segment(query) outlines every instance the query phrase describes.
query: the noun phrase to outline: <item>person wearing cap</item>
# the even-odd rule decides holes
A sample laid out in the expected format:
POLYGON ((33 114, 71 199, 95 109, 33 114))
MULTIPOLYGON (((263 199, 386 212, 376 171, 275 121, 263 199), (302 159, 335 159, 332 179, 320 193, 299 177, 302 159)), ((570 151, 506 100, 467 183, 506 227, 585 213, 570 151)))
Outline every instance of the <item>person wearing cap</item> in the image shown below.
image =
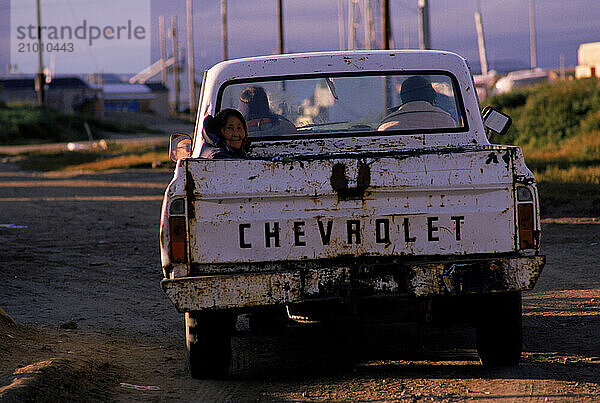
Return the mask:
POLYGON ((255 136, 264 136, 288 134, 292 134, 296 133, 296 127, 288 120, 282 116, 274 113, 270 109, 267 95, 264 89, 259 86, 252 86, 244 89, 240 94, 238 109, 247 121, 248 130, 255 136))
POLYGON ((400 96, 403 103, 398 109, 384 118, 378 128, 379 131, 390 130, 408 130, 425 129, 452 128, 456 127, 456 122, 449 113, 440 108, 434 106, 436 100, 437 94, 429 81, 425 78, 421 76, 413 76, 406 79, 401 85, 400 96))
POLYGON ((222 110, 213 118, 210 114, 204 119, 202 135, 203 141, 200 153, 200 158, 217 159, 244 159, 248 158, 246 154, 248 143, 248 132, 245 119, 241 113, 234 109, 228 108, 222 110))

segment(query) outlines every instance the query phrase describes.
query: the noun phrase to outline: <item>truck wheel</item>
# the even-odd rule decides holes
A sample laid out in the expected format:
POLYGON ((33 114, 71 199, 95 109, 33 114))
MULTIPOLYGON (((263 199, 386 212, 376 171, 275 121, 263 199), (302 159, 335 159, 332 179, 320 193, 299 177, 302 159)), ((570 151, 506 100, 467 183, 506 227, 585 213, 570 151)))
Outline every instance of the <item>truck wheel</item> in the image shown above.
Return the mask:
POLYGON ((198 379, 221 379, 229 376, 231 357, 231 338, 234 322, 231 314, 225 313, 211 313, 190 312, 185 314, 187 359, 190 372, 192 377, 198 379))
POLYGON ((487 367, 516 366, 519 362, 522 349, 522 308, 520 291, 506 294, 490 296, 481 305, 481 310, 476 326, 477 351, 483 365, 487 367))

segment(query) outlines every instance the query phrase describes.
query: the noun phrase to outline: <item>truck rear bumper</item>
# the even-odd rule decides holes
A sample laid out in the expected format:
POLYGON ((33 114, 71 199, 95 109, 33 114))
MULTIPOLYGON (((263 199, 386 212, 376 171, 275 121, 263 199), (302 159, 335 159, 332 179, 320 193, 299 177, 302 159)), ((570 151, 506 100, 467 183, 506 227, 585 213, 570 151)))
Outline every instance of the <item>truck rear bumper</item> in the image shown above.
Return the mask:
POLYGON ((286 271, 198 276, 162 280, 161 287, 174 305, 181 312, 218 309, 238 309, 295 303, 334 300, 345 302, 353 299, 375 297, 423 297, 459 295, 474 295, 495 292, 517 291, 533 289, 545 263, 545 256, 526 256, 467 260, 456 262, 347 265, 343 267, 302 268, 286 271))

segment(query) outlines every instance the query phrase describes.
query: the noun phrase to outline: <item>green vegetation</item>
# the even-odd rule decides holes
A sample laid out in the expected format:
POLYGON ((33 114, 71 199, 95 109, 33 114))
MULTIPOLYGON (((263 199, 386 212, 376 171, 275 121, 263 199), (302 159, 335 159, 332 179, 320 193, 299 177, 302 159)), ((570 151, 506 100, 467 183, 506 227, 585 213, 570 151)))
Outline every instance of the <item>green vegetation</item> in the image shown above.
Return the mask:
POLYGON ((103 171, 113 169, 142 168, 149 168, 161 166, 171 167, 171 162, 168 156, 168 147, 164 146, 158 147, 154 146, 122 145, 108 142, 106 151, 102 149, 83 151, 66 151, 32 152, 21 154, 16 160, 23 169, 38 171, 103 171))
MULTIPOLYGON (((485 103, 494 107, 510 115, 513 120, 513 126, 504 138, 495 137, 491 140, 500 143, 516 144, 522 147, 529 167, 533 170, 539 182, 547 182, 600 185, 600 80, 596 79, 585 79, 550 83, 489 98, 485 103)), ((600 191, 599 185, 595 191, 600 191)))
POLYGON ((118 124, 99 120, 83 115, 62 112, 49 108, 35 105, 23 104, 7 105, 0 102, 0 144, 6 145, 11 144, 43 143, 58 142, 79 141, 88 139, 87 133, 84 127, 84 123, 88 124, 92 132, 105 131, 128 133, 133 133, 142 131, 149 132, 151 131, 143 127, 118 124))
POLYGON ((556 145, 567 139, 589 131, 600 129, 600 80, 594 79, 555 82, 539 85, 534 87, 489 98, 486 103, 510 115, 513 119, 514 125, 504 140, 524 146, 529 146, 538 148, 551 145, 556 145))

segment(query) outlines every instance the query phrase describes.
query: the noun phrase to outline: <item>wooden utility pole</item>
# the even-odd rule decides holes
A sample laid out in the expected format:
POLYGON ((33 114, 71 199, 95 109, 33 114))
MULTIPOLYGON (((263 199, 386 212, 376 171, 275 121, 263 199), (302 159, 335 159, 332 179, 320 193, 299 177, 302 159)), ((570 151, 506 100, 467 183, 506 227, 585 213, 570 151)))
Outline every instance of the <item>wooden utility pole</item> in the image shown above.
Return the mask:
POLYGON ((167 80, 166 57, 166 46, 165 23, 165 19, 163 15, 159 15, 159 25, 160 43, 161 65, 161 81, 164 86, 168 85, 167 84, 167 80))
POLYGON ((535 25, 535 11, 534 0, 529 0, 529 14, 530 36, 530 53, 531 69, 535 69, 537 66, 536 50, 535 25))
POLYGON ((481 11, 480 0, 476 0, 475 24, 476 26, 478 41, 479 59, 480 57, 481 73, 483 75, 487 75, 488 71, 487 58, 485 45, 483 24, 482 22, 481 11))
POLYGON ((372 25, 370 9, 370 0, 363 0, 363 14, 364 36, 364 48, 368 50, 372 49, 371 36, 371 29, 372 25))
POLYGON ((382 49, 390 49, 390 34, 391 30, 390 13, 390 7, 389 0, 382 0, 382 49))
POLYGON ((339 49, 341 50, 345 50, 345 37, 344 26, 345 24, 344 19, 343 4, 343 0, 338 0, 338 25, 339 45, 339 49))
POLYGON ((180 98, 180 89, 179 68, 180 70, 179 61, 179 54, 177 36, 177 16, 173 15, 172 18, 172 30, 171 28, 172 44, 174 61, 173 68, 174 72, 175 100, 175 112, 179 114, 180 98))
POLYGON ((188 52, 187 50, 188 72, 189 100, 190 117, 194 119, 195 113, 196 104, 195 95, 195 85, 194 74, 195 70, 194 59, 194 52, 193 29, 193 17, 192 0, 186 0, 187 24, 187 40, 188 52))
POLYGON ((354 0, 348 0, 348 50, 355 50, 355 32, 354 9, 354 0))
POLYGON ((221 0, 221 4, 222 26, 222 30, 223 52, 223 60, 227 60, 228 59, 228 55, 227 46, 228 48, 227 39, 227 0, 221 0))
MULTIPOLYGON (((391 28, 390 13, 390 9, 389 0, 382 0, 382 49, 386 50, 390 50, 390 36, 391 28)), ((383 96, 384 108, 384 113, 387 114, 389 109, 393 103, 392 84, 390 76, 387 75, 383 77, 383 88, 384 92, 383 96)))
POLYGON ((278 0, 278 36, 279 54, 281 54, 285 53, 284 46, 284 34, 283 17, 282 0, 278 0))
POLYGON ((43 63, 43 47, 42 34, 41 15, 41 11, 40 0, 37 0, 36 5, 37 18, 38 48, 38 73, 37 73, 35 86, 38 93, 38 101, 40 105, 45 105, 45 79, 43 63))
POLYGON ((418 0, 419 17, 420 27, 420 49, 431 49, 430 34, 429 11, 428 0, 418 0))

